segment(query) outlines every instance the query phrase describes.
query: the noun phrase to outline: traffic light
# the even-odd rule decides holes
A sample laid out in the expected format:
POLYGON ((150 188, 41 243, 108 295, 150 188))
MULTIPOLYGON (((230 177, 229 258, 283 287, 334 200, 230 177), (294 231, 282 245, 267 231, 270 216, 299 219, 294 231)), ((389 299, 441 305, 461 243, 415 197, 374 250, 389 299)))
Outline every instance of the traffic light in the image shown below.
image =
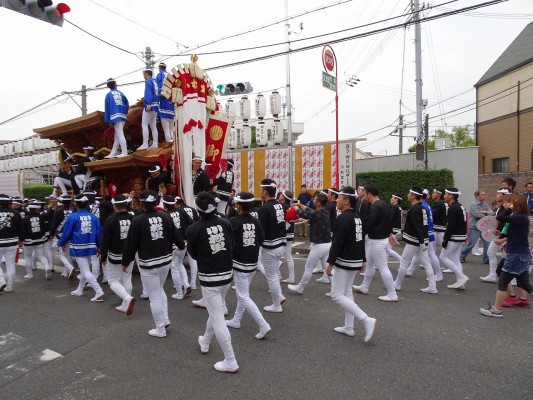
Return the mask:
POLYGON ((68 12, 70 12, 70 7, 64 3, 59 3, 55 6, 51 0, 0 0, 0 5, 6 8, 44 21, 58 26, 62 26, 64 19, 63 15, 68 12))
POLYGON ((253 92, 253 88, 249 82, 236 82, 238 83, 221 84, 217 85, 217 94, 224 96, 228 96, 245 94, 253 92))

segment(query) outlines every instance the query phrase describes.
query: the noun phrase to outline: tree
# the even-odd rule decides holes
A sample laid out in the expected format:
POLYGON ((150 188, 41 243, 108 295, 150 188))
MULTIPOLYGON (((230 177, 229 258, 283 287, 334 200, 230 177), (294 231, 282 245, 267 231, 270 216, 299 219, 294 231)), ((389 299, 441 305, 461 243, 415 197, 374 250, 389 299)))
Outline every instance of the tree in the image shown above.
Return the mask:
MULTIPOLYGON (((463 126, 456 126, 452 128, 452 132, 448 133, 442 129, 437 129, 434 133, 434 139, 428 139, 428 150, 435 150, 435 139, 448 138, 450 142, 450 146, 453 148, 460 147, 466 147, 475 146, 475 139, 473 129, 473 127, 469 125, 463 126)), ((408 152, 416 152, 416 144, 408 148, 408 152)))

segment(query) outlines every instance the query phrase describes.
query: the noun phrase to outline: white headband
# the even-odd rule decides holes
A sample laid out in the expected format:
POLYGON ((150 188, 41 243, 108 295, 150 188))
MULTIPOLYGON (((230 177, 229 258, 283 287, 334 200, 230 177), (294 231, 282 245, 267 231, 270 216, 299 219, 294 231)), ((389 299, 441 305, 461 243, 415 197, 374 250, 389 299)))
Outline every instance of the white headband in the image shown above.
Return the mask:
POLYGON ((398 196, 393 194, 392 197, 393 197, 401 201, 404 199, 398 196))
POLYGON ((428 189, 423 189, 422 193, 426 195, 430 194, 429 193, 428 189))
POLYGON ((216 207, 211 204, 209 204, 206 210, 202 210, 198 205, 196 205, 196 209, 201 212, 206 213, 211 213, 216 210, 216 207))
POLYGON ((442 195, 444 194, 440 191, 436 189, 433 189, 433 192, 436 192, 442 195))
POLYGON ((85 196, 82 197, 78 199, 76 199, 78 198, 74 199, 74 201, 79 202, 86 202, 90 200, 85 196))
POLYGON ((445 192, 450 193, 448 194, 461 195, 461 192, 459 190, 457 191, 456 192, 445 189, 445 192))
POLYGON ((260 187, 265 187, 263 188, 270 187, 277 188, 277 185, 273 182, 269 184, 261 184, 260 187))
POLYGON ((234 199, 234 201, 243 203, 248 202, 254 202, 256 198, 244 199, 239 196, 235 196, 234 199))
POLYGON ((294 202, 294 199, 287 196, 285 191, 282 191, 282 194, 287 200, 292 202, 293 200, 294 202))
POLYGON ((18 199, 14 199, 13 198, 12 203, 15 204, 23 205, 23 204, 22 200, 18 199))
POLYGON ((337 195, 341 194, 339 192, 334 190, 330 188, 329 190, 328 188, 328 192, 332 192, 332 193, 337 195))
POLYGON ((31 209, 40 209, 41 207, 41 205, 39 205, 31 204, 33 205, 29 205, 28 208, 31 209))
POLYGON ((173 205, 177 204, 176 203, 175 199, 174 201, 167 201, 163 199, 164 200, 162 200, 164 204, 173 205))
POLYGON ((111 202, 113 205, 117 204, 121 204, 128 203, 128 201, 125 197, 125 199, 120 201, 116 201, 115 199, 112 199, 111 202))
POLYGON ((342 195, 352 197, 356 197, 356 198, 358 197, 357 193, 346 193, 341 191, 341 192, 338 193, 338 195, 342 195))
POLYGON ((197 156, 196 156, 192 158, 192 161, 203 161, 203 159, 201 157, 197 156))
POLYGON ((151 170, 153 169, 149 169, 148 172, 152 173, 156 172, 160 170, 160 167, 159 166, 155 166, 155 169, 151 170))
POLYGON ((150 194, 147 198, 139 200, 142 202, 146 202, 151 203, 156 201, 156 198, 152 195, 150 194))
POLYGON ((9 201, 12 200, 8 197, 0 197, 0 201, 9 201))
POLYGON ((422 193, 416 192, 410 189, 409 192, 419 196, 422 196, 422 193))

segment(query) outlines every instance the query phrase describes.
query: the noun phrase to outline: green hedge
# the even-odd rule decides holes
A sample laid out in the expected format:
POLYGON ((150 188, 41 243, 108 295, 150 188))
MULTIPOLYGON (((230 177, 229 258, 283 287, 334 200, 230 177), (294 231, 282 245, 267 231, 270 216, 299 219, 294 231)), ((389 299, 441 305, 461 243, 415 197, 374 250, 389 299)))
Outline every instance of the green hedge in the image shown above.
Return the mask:
POLYGON ((380 198, 388 203, 393 193, 400 193, 403 195, 402 208, 406 209, 410 206, 407 200, 407 193, 411 187, 416 186, 427 189, 432 193, 433 189, 437 187, 445 188, 453 186, 453 171, 446 169, 438 170, 417 170, 370 172, 365 172, 357 173, 357 179, 358 185, 373 185, 377 187, 380 193, 380 198))
POLYGON ((29 199, 45 200, 45 197, 50 195, 52 193, 53 187, 52 185, 37 184, 33 185, 24 186, 23 191, 25 197, 29 199))

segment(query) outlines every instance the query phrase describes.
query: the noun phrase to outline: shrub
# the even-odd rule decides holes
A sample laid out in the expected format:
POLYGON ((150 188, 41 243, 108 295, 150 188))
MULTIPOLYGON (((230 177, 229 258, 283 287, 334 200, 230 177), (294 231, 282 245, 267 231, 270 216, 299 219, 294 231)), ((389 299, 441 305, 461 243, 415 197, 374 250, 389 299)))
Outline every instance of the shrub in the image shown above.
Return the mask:
POLYGON ((30 199, 45 200, 45 197, 48 196, 52 193, 53 187, 52 185, 37 184, 33 185, 24 186, 23 189, 24 197, 30 199))

